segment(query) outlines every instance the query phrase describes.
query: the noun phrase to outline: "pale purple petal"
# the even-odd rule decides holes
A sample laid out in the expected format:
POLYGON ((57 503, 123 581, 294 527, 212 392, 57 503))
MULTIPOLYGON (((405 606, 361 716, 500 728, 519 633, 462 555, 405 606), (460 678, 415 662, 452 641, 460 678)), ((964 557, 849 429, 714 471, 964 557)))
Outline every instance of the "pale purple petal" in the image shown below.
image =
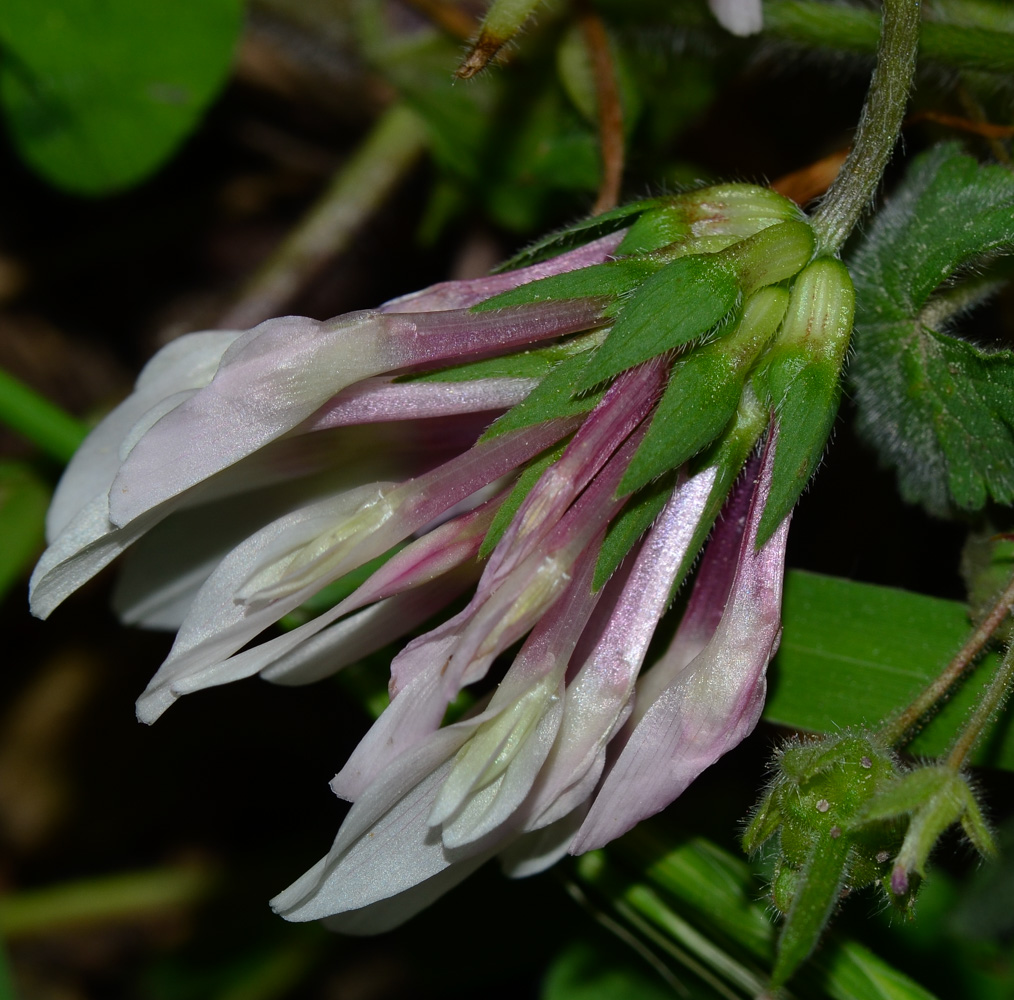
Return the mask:
MULTIPOLYGON (((452 768, 453 757, 487 715, 483 713, 430 734, 427 739, 399 757, 366 787, 347 815, 328 855, 295 883, 272 900, 273 909, 289 920, 312 920, 361 909, 407 891, 460 863, 466 874, 493 855, 503 842, 498 838, 472 845, 469 850, 451 852, 442 844, 438 830, 430 828, 426 821, 437 793, 452 768)), ((444 886, 449 889, 457 879, 453 879, 444 886)))
MULTIPOLYGON (((333 461, 337 435, 349 435, 347 430, 304 435, 290 440, 274 442, 255 454, 153 509, 124 528, 117 528, 109 521, 107 494, 97 495, 78 512, 43 555, 35 569, 30 586, 32 613, 44 619, 69 595, 162 521, 179 510, 243 494, 276 483, 287 484, 301 478, 301 484, 293 486, 293 492, 304 491, 307 499, 321 494, 323 480, 330 492, 349 478, 344 466, 336 469, 333 461), (319 476, 316 481, 305 477, 319 476)), ((378 477, 389 460, 401 457, 390 450, 374 447, 364 458, 357 454, 354 472, 366 479, 378 477)))
POLYGON ((535 264, 498 274, 468 280, 443 282, 385 303, 380 310, 386 313, 420 312, 469 308, 493 296, 539 279, 606 262, 622 241, 627 231, 623 229, 569 251, 535 264))
MULTIPOLYGON (((536 792, 526 807, 532 816, 528 824, 533 827, 560 817, 559 799, 574 786, 589 794, 588 775, 602 767, 605 746, 629 712, 634 683, 657 624, 668 605, 671 588, 698 525, 714 482, 715 470, 711 468, 680 484, 646 537, 601 636, 591 654, 567 686, 564 722, 552 754, 537 784, 536 792)), ((568 797, 566 812, 574 806, 568 797)))
POLYGON ((598 602, 599 594, 593 592, 591 585, 601 543, 601 538, 581 555, 566 593, 538 622, 495 692, 484 714, 495 717, 482 728, 494 728, 499 738, 493 742, 477 733, 460 753, 453 772, 441 790, 429 823, 442 823, 444 844, 459 847, 486 835, 507 821, 524 801, 552 747, 563 716, 563 681, 571 655, 598 602))
POLYGON ((474 583, 475 575, 469 572, 448 574, 429 583, 385 599, 303 641, 283 656, 272 657, 270 664, 259 672, 265 680, 284 685, 302 685, 322 679, 382 648, 423 623, 474 583))
POLYGON ((665 382, 666 369, 657 363, 647 363, 622 374, 584 422, 559 459, 547 468, 525 499, 491 556, 480 589, 496 587, 499 581, 540 545, 574 500, 651 411, 665 382))
MULTIPOLYGON (((707 645, 719 626, 738 568, 741 544, 753 498, 756 479, 760 469, 760 457, 756 456, 750 460, 724 505, 704 553, 690 597, 676 633, 664 655, 648 670, 640 675, 637 682, 637 695, 632 717, 627 723, 626 730, 632 729, 647 706, 707 645)), ((621 733, 617 741, 625 739, 625 733, 621 733)), ((620 747, 614 743, 613 751, 620 747)))
MULTIPOLYGON (((331 783, 331 790, 341 798, 356 802, 385 769, 396 764, 408 751, 416 748, 439 730, 447 705, 439 672, 440 660, 435 660, 436 669, 420 672, 390 703, 363 738, 331 783)), ((445 653, 453 646, 453 636, 445 642, 445 653)))
POLYGON ((78 511, 70 522, 45 551, 34 569, 29 585, 30 608, 35 616, 44 619, 67 597, 134 543, 161 518, 153 513, 122 529, 112 529, 108 519, 108 504, 105 495, 99 495, 78 511))
MULTIPOLYGON (((484 535, 501 501, 501 497, 446 522, 417 539, 382 565, 354 592, 335 606, 293 630, 232 656, 222 666, 239 667, 245 677, 260 671, 265 679, 284 684, 308 683, 315 671, 303 663, 305 657, 317 655, 310 650, 323 650, 334 645, 346 631, 331 627, 338 619, 371 603, 435 581, 476 557, 484 535), (317 634, 326 629, 329 637, 316 640, 317 634)), ((458 573, 444 589, 439 588, 426 598, 427 603, 434 602, 434 612, 464 588, 478 573, 477 567, 474 572, 458 573)), ((391 631, 389 638, 402 634, 418 621, 396 633, 391 631)))
POLYGON ((359 382, 338 394, 298 429, 314 431, 355 424, 410 420, 507 409, 522 401, 538 383, 539 379, 503 377, 451 382, 393 382, 389 377, 377 377, 359 382))
POLYGON ((556 821, 537 830, 525 833, 502 851, 500 857, 501 868, 506 876, 512 878, 525 878, 542 872, 566 856, 569 847, 586 814, 588 803, 583 800, 578 806, 556 821))
POLYGON ((473 314, 467 311, 392 315, 370 312, 349 314, 323 323, 295 316, 267 321, 233 342, 210 383, 157 422, 137 444, 120 469, 110 493, 110 519, 121 527, 137 516, 243 458, 303 422, 341 390, 361 379, 414 365, 503 349, 600 325, 601 302, 588 299, 473 314))
MULTIPOLYGON (((667 806, 704 770, 752 731, 763 709, 766 668, 776 649, 780 631, 781 592, 788 517, 759 552, 755 550, 756 533, 770 484, 770 456, 756 488, 745 532, 741 530, 737 572, 718 628, 706 647, 646 708, 615 762, 611 766, 587 818, 570 849, 574 854, 600 847, 667 806)), ((729 527, 735 532, 740 527, 733 522, 729 527)))

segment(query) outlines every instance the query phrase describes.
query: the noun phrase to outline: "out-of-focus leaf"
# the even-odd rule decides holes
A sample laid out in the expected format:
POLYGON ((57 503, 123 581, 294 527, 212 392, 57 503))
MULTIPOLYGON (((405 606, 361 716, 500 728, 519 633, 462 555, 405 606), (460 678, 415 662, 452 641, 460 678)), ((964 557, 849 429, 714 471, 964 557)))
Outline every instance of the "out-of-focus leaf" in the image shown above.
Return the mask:
POLYGON ((974 302, 974 284, 939 295, 933 294, 959 270, 988 254, 1014 247, 1014 175, 1001 166, 982 166, 950 144, 923 155, 914 162, 904 183, 878 217, 852 265, 857 294, 856 355, 851 370, 862 431, 876 445, 885 461, 897 469, 902 496, 942 516, 955 509, 979 510, 991 499, 1006 505, 1014 501, 1014 351, 987 351, 943 331, 949 320, 974 302))
POLYGON ((853 941, 839 941, 816 961, 825 974, 825 982, 828 995, 836 1000, 937 1000, 934 995, 860 944, 853 941))
MULTIPOLYGON (((876 725, 881 719, 910 703, 921 689, 942 670, 968 637, 970 628, 965 607, 959 603, 895 589, 796 571, 787 574, 783 612, 784 632, 771 677, 772 687, 764 715, 769 721, 803 730, 826 731, 850 725, 876 725)), ((910 746, 915 753, 934 755, 944 752, 995 667, 997 658, 989 655, 910 746)), ((1002 720, 993 736, 973 756, 978 763, 1014 770, 1014 728, 1002 720)))
POLYGON ((192 130, 226 78, 241 23, 241 0, 49 0, 43 5, 25 0, 6 0, 0 8, 0 99, 14 143, 28 163, 51 182, 74 193, 97 195, 129 187, 156 170, 192 130))
POLYGON ((0 600, 11 586, 27 569, 43 548, 45 515, 50 499, 50 489, 26 464, 11 461, 0 462, 0 600))
POLYGON ((635 997, 639 1000, 671 1000, 672 993, 657 976, 653 976, 647 967, 619 960, 610 954, 604 954, 587 941, 580 941, 571 945, 558 955, 548 970, 542 986, 541 1000, 627 1000, 635 997))

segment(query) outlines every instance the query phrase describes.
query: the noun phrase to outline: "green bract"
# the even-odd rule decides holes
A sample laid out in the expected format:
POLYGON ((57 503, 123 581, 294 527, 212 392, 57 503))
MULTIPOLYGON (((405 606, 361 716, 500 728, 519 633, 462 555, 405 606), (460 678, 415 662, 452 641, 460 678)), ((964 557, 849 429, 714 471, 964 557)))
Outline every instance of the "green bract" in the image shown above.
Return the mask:
MULTIPOLYGON (((753 816, 743 838, 744 848, 753 853, 777 834, 778 852, 771 888, 772 902, 785 916, 772 983, 782 985, 812 951, 843 893, 889 878, 891 861, 902 842, 902 827, 892 816, 858 823, 866 804, 893 782, 899 771, 893 753, 872 733, 848 730, 813 742, 791 744, 778 755, 775 774, 768 791, 753 816)), ((906 894, 899 902, 904 906, 911 899, 906 894)))

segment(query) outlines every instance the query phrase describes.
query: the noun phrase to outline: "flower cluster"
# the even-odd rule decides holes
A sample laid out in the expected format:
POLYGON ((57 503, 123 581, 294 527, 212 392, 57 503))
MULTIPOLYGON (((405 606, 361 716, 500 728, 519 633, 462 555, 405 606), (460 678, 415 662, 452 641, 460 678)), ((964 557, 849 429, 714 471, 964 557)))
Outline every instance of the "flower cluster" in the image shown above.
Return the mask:
POLYGON ((541 870, 560 856, 599 847, 674 801, 695 777, 754 728, 763 706, 766 670, 779 638, 781 580, 789 512, 820 456, 836 408, 839 373, 851 326, 851 284, 837 260, 817 258, 810 228, 794 205, 763 188, 729 185, 643 202, 597 218, 535 248, 521 266, 475 281, 445 283, 367 311, 324 322, 292 317, 268 321, 247 332, 193 333, 166 346, 143 370, 133 393, 96 428, 67 469, 49 512, 50 543, 32 578, 33 609, 42 616, 129 547, 114 602, 125 622, 178 630, 172 650, 138 701, 138 718, 151 723, 183 693, 255 675, 286 685, 315 681, 421 627, 462 594, 461 610, 410 640, 391 662, 390 704, 331 783, 335 793, 353 803, 329 854, 272 902, 290 920, 328 918, 345 931, 373 932, 401 922, 495 854, 517 876, 541 870), (642 672, 652 635, 710 535, 676 638, 650 670, 642 672), (441 726, 448 704, 494 670, 500 681, 462 720, 441 726), (317 614, 285 633, 271 627, 315 599, 317 614))

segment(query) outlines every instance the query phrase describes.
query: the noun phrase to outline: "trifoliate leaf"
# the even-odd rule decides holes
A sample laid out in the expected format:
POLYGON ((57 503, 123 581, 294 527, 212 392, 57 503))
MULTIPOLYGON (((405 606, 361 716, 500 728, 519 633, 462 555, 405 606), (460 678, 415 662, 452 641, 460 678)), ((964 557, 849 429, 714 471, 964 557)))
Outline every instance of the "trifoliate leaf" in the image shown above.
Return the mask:
POLYGON ((156 169, 191 131, 226 79, 243 17, 239 0, 51 0, 42 6, 29 0, 5 0, 0 11, 0 101, 15 145, 28 163, 54 185, 79 194, 99 195, 135 184, 156 169))
POLYGON ((945 331, 949 319, 970 304, 968 295, 933 294, 960 270, 989 254, 1014 247, 1014 176, 1002 166, 983 166, 946 144, 916 159, 904 184, 877 219, 852 266, 857 295, 856 355, 851 367, 861 431, 877 446, 883 459, 897 470, 902 496, 941 516, 958 509, 979 510, 991 499, 1004 504, 1014 502, 1014 353, 982 349, 945 331))
POLYGON ((726 316, 735 304, 739 294, 739 286, 733 269, 714 256, 696 255, 678 258, 645 280, 620 310, 612 331, 592 358, 581 378, 578 388, 589 389, 613 375, 687 343, 708 333, 726 316))

